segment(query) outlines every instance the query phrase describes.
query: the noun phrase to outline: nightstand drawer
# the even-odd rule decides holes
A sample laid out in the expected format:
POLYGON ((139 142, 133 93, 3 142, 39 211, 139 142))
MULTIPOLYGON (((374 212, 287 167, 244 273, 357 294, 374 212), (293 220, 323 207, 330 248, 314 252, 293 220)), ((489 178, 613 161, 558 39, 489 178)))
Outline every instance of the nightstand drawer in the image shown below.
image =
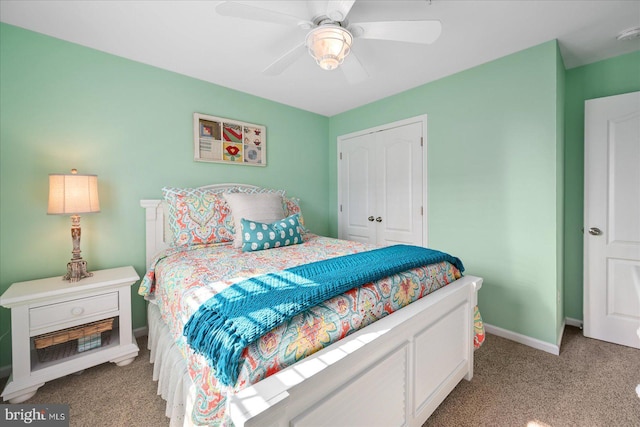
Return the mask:
POLYGON ((114 292, 96 296, 84 298, 29 309, 30 329, 32 331, 41 329, 67 322, 74 323, 81 320, 92 318, 97 315, 118 310, 118 292, 114 292))

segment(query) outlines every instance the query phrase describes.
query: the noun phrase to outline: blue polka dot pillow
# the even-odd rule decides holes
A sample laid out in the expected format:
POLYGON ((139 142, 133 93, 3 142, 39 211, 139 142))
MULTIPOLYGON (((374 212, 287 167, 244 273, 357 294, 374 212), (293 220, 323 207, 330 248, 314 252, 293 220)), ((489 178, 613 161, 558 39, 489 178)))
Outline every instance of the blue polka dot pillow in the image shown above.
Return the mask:
POLYGON ((299 214, 297 213, 281 220, 276 221, 272 223, 262 223, 245 219, 241 219, 242 235, 242 248, 243 252, 256 251, 270 249, 302 243, 303 240, 301 235, 302 229, 299 219, 299 214))

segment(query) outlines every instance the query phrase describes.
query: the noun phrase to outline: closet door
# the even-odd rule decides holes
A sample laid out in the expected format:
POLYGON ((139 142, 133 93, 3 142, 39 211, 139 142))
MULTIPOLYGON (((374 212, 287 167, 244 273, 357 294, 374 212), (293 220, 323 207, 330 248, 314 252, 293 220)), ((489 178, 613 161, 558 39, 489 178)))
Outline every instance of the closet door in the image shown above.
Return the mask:
POLYGON ((384 245, 401 243, 419 245, 423 245, 423 171, 422 122, 421 121, 363 134, 341 140, 339 165, 340 219, 339 238, 384 245))
POLYGON ((422 245, 422 203, 423 177, 421 135, 422 123, 415 123, 398 127, 375 133, 376 159, 375 173, 376 177, 376 196, 375 219, 377 223, 376 232, 376 243, 384 245, 402 244, 422 245))
POLYGON ((339 162, 341 177, 339 184, 342 194, 342 200, 340 216, 342 225, 338 236, 343 239, 371 243, 376 243, 376 223, 373 214, 376 209, 376 175, 375 171, 376 151, 376 146, 373 133, 352 138, 342 145, 339 162))

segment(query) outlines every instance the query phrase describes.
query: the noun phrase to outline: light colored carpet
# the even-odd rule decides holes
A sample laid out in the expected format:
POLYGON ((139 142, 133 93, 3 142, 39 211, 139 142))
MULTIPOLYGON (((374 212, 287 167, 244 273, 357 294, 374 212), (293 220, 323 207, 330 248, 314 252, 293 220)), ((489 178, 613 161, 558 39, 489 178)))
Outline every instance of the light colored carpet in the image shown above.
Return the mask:
MULTIPOLYGON (((568 327, 565 332, 559 357, 489 334, 485 343, 476 353, 474 376, 472 382, 462 381, 423 426, 520 426, 524 427, 553 426, 605 426, 640 427, 640 401, 634 389, 640 382, 640 350, 634 349, 584 338, 579 329, 568 327)), ((71 375, 45 384, 28 403, 70 403, 70 426, 120 426, 135 427, 168 426, 168 420, 164 415, 164 401, 156 395, 157 384, 151 380, 152 371, 145 338, 137 339, 142 352, 131 365, 124 367, 106 364, 86 370, 82 375, 71 375)))
POLYGON ((517 426, 528 427, 591 426, 640 427, 640 399, 634 390, 640 382, 640 350, 586 338, 578 328, 567 327, 564 332, 560 356, 555 356, 496 336, 488 335, 485 344, 475 353, 474 376, 471 382, 462 381, 432 415, 423 427, 438 426, 517 426))
MULTIPOLYGON (((149 354, 146 337, 137 338, 140 352, 137 358, 127 366, 119 367, 112 363, 106 363, 86 370, 80 374, 73 374, 47 383, 39 389, 35 396, 23 403, 44 404, 58 403, 70 405, 69 415, 70 426, 113 427, 136 427, 169 426, 169 419, 165 417, 165 402, 157 393, 157 383, 152 381, 153 365, 149 363, 149 354)), ((1 380, 3 388, 6 379, 1 380)))

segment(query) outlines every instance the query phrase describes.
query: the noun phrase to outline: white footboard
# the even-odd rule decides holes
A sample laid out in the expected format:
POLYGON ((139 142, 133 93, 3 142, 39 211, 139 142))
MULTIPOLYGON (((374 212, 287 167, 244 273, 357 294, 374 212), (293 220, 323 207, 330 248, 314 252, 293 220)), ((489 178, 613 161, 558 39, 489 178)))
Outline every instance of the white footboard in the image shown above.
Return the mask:
POLYGON ((317 353, 231 397, 230 402, 232 419, 236 427, 245 426, 421 426, 463 377, 470 380, 473 374, 473 320, 477 291, 481 287, 482 279, 471 276, 465 277, 414 303, 317 353))

